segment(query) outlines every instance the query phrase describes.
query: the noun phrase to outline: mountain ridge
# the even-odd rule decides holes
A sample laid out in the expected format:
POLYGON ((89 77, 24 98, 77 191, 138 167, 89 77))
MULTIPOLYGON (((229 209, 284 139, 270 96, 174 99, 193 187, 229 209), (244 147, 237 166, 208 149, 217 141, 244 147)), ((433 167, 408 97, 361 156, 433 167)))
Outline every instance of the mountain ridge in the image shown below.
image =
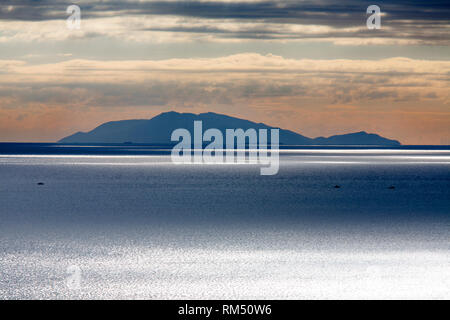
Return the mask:
POLYGON ((79 131, 73 134, 59 140, 58 143, 132 143, 159 144, 163 143, 170 144, 174 143, 170 139, 172 131, 179 128, 184 128, 193 133, 193 123, 198 120, 202 121, 203 129, 216 128, 224 133, 226 129, 235 129, 239 128, 246 130, 251 128, 258 129, 280 129, 280 144, 289 145, 402 145, 396 140, 388 139, 374 133, 368 133, 363 131, 326 137, 309 138, 293 131, 267 125, 263 123, 258 123, 248 120, 211 112, 197 114, 191 113, 181 113, 173 111, 164 112, 150 119, 142 119, 122 120, 105 122, 88 132, 83 132, 79 131))

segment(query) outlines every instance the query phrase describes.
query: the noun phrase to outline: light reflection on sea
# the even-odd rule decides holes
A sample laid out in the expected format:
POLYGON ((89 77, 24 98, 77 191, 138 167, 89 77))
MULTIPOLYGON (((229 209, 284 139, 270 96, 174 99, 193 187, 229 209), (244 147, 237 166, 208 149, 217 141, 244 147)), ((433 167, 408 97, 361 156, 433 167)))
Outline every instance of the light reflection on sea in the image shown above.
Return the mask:
POLYGON ((61 299, 70 298, 266 298, 270 299, 321 298, 450 298, 450 150, 306 150, 282 151, 279 175, 260 177, 258 165, 173 165, 168 155, 0 155, 0 297, 4 299, 19 298, 61 299), (70 265, 81 269, 80 288, 71 290, 67 285, 70 265))

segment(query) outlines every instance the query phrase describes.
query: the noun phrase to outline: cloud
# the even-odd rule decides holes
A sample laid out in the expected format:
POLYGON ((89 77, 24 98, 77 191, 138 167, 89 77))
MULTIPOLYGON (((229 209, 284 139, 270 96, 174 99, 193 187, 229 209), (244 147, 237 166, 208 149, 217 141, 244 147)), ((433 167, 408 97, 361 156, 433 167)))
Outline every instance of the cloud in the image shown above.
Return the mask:
MULTIPOLYGON (((450 71, 449 67, 450 61, 420 60, 401 57, 377 60, 361 60, 341 59, 329 60, 307 59, 290 59, 271 54, 263 55, 255 53, 244 53, 217 58, 195 58, 156 60, 122 60, 110 61, 77 59, 48 64, 36 65, 28 65, 24 62, 19 60, 0 60, 0 65, 7 66, 11 69, 11 76, 18 77, 22 75, 29 77, 39 75, 46 79, 53 76, 60 81, 66 77, 75 81, 80 78, 86 78, 98 76, 121 76, 128 81, 130 77, 137 80, 141 80, 153 75, 148 72, 197 74, 219 72, 226 73, 253 73, 257 72, 276 73, 295 73, 304 72, 368 74, 403 75, 408 74, 442 76, 448 75, 450 71)), ((108 82, 109 78, 105 77, 103 81, 108 82)))
POLYGON ((362 0, 349 0, 337 2, 329 0, 315 1, 140 1, 117 1, 76 1, 82 11, 82 31, 69 32, 64 25, 67 16, 65 12, 67 5, 66 1, 48 0, 41 1, 23 0, 14 1, 5 0, 0 13, 1 41, 40 41, 61 40, 73 38, 106 37, 132 41, 165 42, 185 42, 206 41, 211 42, 250 41, 317 41, 356 45, 369 44, 431 44, 448 45, 450 41, 450 25, 448 19, 450 8, 445 1, 407 1, 399 0, 379 3, 383 13, 381 30, 367 30, 366 25, 366 8, 373 2, 362 0))
POLYGON ((416 105, 421 101, 432 100, 444 106, 450 103, 448 91, 450 70, 450 61, 432 61, 403 58, 394 58, 378 60, 351 60, 343 59, 333 60, 287 59, 280 56, 249 53, 216 58, 202 58, 155 60, 139 60, 105 61, 76 59, 48 64, 29 64, 19 61, 0 61, 6 71, 0 79, 0 108, 11 108, 36 104, 50 106, 66 106, 70 108, 151 106, 158 107, 170 106, 180 108, 191 106, 207 109, 212 106, 267 105, 284 100, 287 105, 298 99, 313 105, 339 105, 357 104, 363 106, 370 102, 390 103, 409 102, 416 105))

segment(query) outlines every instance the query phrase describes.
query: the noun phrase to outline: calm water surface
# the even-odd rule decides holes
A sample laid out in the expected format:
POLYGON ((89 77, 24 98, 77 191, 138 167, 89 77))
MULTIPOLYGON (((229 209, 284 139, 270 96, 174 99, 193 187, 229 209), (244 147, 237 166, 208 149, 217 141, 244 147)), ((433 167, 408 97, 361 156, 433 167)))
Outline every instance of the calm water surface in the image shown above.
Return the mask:
POLYGON ((450 149, 436 147, 391 149, 371 148, 292 148, 281 151, 279 174, 274 176, 261 176, 256 165, 172 165, 167 150, 159 146, 88 146, 10 145, 0 145, 0 297, 4 299, 19 298, 63 299, 72 298, 287 298, 450 298, 450 149), (79 286, 73 286, 74 270, 79 270, 79 286))

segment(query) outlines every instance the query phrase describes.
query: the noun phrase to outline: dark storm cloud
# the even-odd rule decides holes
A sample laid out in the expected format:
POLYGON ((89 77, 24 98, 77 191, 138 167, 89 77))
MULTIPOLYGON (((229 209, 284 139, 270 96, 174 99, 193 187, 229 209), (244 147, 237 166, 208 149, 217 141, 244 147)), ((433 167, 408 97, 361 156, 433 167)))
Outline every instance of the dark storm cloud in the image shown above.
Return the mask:
MULTIPOLYGON (((319 1, 278 1, 254 2, 186 1, 157 1, 151 2, 129 1, 105 1, 94 0, 87 2, 78 2, 83 11, 83 17, 88 18, 106 16, 110 16, 111 12, 121 15, 170 15, 214 19, 230 19, 263 20, 274 22, 301 23, 348 26, 359 24, 366 16, 365 11, 368 6, 375 3, 382 8, 382 12, 388 12, 391 20, 419 20, 435 23, 440 21, 444 23, 449 23, 450 4, 446 1, 410 1, 402 0, 388 1, 358 0, 336 1, 325 0, 319 1)), ((1 6, 0 19, 7 20, 49 20, 64 17, 67 6, 78 1, 39 0, 3 0, 1 6)))
POLYGON ((179 33, 209 34, 216 38, 227 39, 276 39, 280 40, 335 38, 360 38, 375 37, 425 41, 432 43, 446 42, 450 40, 448 29, 450 22, 450 6, 448 1, 410 1, 402 0, 388 1, 358 0, 336 1, 325 0, 317 1, 264 1, 258 2, 184 1, 161 1, 143 2, 135 0, 123 1, 106 1, 95 0, 91 1, 25 0, 3 0, 0 6, 0 20, 21 21, 41 21, 65 19, 67 6, 73 3, 81 6, 83 19, 114 17, 142 16, 165 16, 195 19, 202 24, 198 26, 186 25, 180 22, 179 26, 142 27, 134 26, 132 31, 153 31, 179 33), (382 19, 382 25, 386 27, 369 33, 365 30, 343 30, 341 28, 364 27, 367 19, 366 8, 376 3, 386 15, 382 19), (314 25, 330 27, 334 30, 312 33, 276 29, 273 24, 288 26, 314 25), (231 30, 215 26, 213 21, 221 20, 238 24, 242 22, 254 22, 268 24, 266 28, 257 27, 253 29, 246 26, 231 30))

